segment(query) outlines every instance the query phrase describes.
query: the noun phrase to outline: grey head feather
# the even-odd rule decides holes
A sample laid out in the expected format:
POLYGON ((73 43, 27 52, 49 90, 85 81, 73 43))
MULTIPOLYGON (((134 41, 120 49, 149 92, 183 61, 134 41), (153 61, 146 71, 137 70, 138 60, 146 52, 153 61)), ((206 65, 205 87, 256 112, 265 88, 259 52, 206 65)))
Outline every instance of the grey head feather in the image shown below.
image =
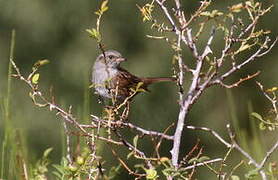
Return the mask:
MULTIPOLYGON (((112 55, 112 56, 121 57, 123 56, 117 51, 115 50, 108 50, 104 52, 106 58, 112 55)), ((103 58, 104 56, 102 52, 97 58, 97 60, 99 60, 103 58)))

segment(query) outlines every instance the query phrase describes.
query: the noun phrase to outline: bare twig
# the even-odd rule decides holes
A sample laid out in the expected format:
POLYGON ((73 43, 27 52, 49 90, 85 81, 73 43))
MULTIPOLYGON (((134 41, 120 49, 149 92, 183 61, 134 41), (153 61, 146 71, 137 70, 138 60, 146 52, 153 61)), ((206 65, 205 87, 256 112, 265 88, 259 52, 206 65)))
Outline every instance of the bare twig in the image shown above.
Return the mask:
POLYGON ((187 129, 198 130, 206 131, 210 133, 223 144, 228 148, 232 147, 231 146, 231 144, 224 140, 218 133, 211 129, 206 127, 202 127, 190 126, 186 126, 187 129))
POLYGON ((269 48, 266 49, 266 51, 262 52, 267 46, 268 42, 270 41, 269 37, 266 37, 264 42, 256 52, 252 54, 252 55, 241 63, 237 65, 233 65, 233 67, 225 73, 222 75, 217 77, 209 83, 209 85, 218 84, 219 84, 225 79, 235 72, 236 71, 240 70, 243 67, 265 54, 265 52, 269 52, 274 46, 276 43, 278 39, 278 38, 276 38, 269 48))
POLYGON ((273 153, 274 151, 278 149, 278 139, 275 144, 271 147, 269 151, 267 151, 265 156, 259 165, 258 168, 261 169, 265 166, 265 164, 270 157, 273 153))
MULTIPOLYGON (((155 131, 149 130, 144 129, 131 123, 120 121, 113 121, 112 120, 111 125, 118 126, 124 126, 142 133, 144 135, 152 136, 156 136, 161 138, 169 140, 173 140, 173 136, 170 136, 164 133, 159 132, 155 131)), ((92 120, 93 121, 94 121, 101 125, 106 126, 104 125, 108 124, 108 121, 100 118, 96 116, 92 115, 91 114, 92 120)), ((82 127, 87 128, 96 128, 96 126, 94 125, 81 125, 82 127)))
MULTIPOLYGON (((233 133, 229 124, 228 123, 227 127, 230 138, 232 142, 233 147, 236 149, 244 156, 250 161, 248 162, 252 164, 257 168, 259 168, 260 165, 245 151, 238 145, 235 139, 235 135, 233 133)), ((263 180, 267 180, 266 174, 265 174, 264 170, 260 170, 258 169, 259 172, 263 180)))
POLYGON ((71 152, 70 145, 70 138, 69 133, 66 122, 64 120, 63 125, 66 136, 66 147, 67 153, 66 157, 70 164, 72 164, 71 152))
POLYGON ((131 174, 138 177, 143 177, 147 175, 145 174, 141 174, 137 173, 130 169, 126 163, 122 160, 113 148, 111 148, 111 151, 112 153, 117 159, 120 163, 129 173, 130 174, 131 174))
POLYGON ((257 72, 251 75, 246 76, 248 77, 241 78, 236 82, 230 85, 224 84, 224 82, 220 81, 220 85, 226 88, 232 88, 237 87, 242 83, 248 80, 252 79, 260 74, 260 71, 257 71, 257 72))
POLYGON ((204 162, 198 163, 197 163, 194 165, 188 166, 184 168, 179 168, 182 170, 186 170, 193 169, 197 167, 202 166, 213 163, 218 162, 224 160, 221 158, 216 158, 218 159, 209 160, 204 162))
POLYGON ((135 157, 137 157, 145 160, 148 167, 151 168, 153 167, 150 161, 151 159, 146 157, 145 153, 139 150, 128 142, 128 141, 125 140, 120 133, 116 130, 113 131, 118 138, 123 142, 123 146, 124 144, 127 148, 128 147, 129 150, 134 152, 135 153, 135 157))
MULTIPOLYGON (((263 93, 266 98, 270 101, 273 109, 276 116, 275 118, 278 122, 278 116, 277 101, 277 97, 275 93, 274 92, 272 97, 264 90, 263 86, 260 82, 256 81, 256 82, 260 89, 263 93)), ((275 124, 270 122, 265 121, 263 122, 269 124, 275 124)))

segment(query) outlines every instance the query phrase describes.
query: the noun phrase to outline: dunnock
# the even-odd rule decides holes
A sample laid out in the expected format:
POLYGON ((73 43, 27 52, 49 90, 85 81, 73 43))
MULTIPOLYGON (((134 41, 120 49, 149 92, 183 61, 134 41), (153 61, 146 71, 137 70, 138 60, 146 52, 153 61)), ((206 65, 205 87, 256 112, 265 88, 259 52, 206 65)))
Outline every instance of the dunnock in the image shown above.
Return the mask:
POLYGON ((136 89, 138 83, 142 82, 141 88, 148 91, 147 87, 151 84, 158 82, 167 81, 176 81, 176 78, 170 77, 151 77, 141 78, 134 75, 130 73, 126 70, 120 67, 121 62, 126 61, 126 59, 122 57, 120 53, 114 50, 108 50, 98 56, 93 66, 92 73, 92 82, 95 88, 97 94, 103 97, 108 98, 116 97, 117 100, 122 101, 129 96, 134 92, 130 89, 136 89))

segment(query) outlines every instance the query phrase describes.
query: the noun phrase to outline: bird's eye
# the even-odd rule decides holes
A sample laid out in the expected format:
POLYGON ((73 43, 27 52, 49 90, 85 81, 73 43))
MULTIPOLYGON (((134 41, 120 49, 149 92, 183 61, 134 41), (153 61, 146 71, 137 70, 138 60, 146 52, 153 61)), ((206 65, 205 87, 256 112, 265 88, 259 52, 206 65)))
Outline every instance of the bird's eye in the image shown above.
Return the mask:
POLYGON ((111 59, 114 57, 111 55, 109 55, 108 58, 111 59))

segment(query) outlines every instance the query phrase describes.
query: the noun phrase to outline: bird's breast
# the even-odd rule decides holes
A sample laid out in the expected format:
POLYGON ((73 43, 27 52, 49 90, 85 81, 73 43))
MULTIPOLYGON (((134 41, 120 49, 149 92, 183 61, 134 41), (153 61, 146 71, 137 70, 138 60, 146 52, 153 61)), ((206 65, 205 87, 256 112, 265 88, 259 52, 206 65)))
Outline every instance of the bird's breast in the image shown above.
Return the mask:
POLYGON ((109 68, 97 68, 99 69, 94 69, 92 75, 92 82, 95 88, 97 94, 98 94, 104 97, 111 98, 111 96, 108 89, 106 88, 111 88, 110 85, 110 80, 117 75, 117 70, 116 70, 109 68))

